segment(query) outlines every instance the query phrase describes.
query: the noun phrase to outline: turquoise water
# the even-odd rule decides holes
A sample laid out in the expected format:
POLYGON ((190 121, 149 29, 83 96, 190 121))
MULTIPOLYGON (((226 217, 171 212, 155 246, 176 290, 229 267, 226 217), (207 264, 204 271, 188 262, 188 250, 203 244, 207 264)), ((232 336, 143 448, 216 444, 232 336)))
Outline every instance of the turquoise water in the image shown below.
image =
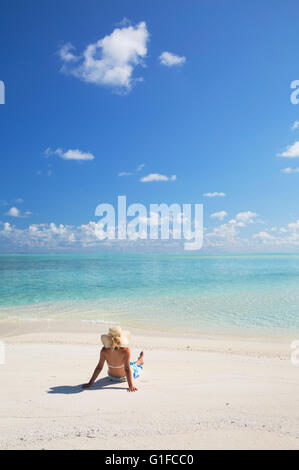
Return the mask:
POLYGON ((292 255, 130 255, 68 255, 0 255, 0 319, 19 318, 30 320, 42 318, 78 319, 82 320, 124 324, 130 326, 199 332, 260 335, 293 334, 299 331, 299 256, 292 255))

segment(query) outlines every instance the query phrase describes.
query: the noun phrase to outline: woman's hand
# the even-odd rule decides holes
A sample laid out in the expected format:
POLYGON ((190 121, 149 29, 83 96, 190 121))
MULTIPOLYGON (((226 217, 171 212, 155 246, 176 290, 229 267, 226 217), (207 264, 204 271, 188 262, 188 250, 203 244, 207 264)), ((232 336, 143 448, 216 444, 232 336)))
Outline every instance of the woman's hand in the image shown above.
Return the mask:
POLYGON ((85 389, 90 388, 92 384, 90 383, 86 383, 82 385, 82 388, 85 389))
POLYGON ((139 390, 134 386, 133 385, 129 387, 127 391, 130 392, 134 392, 139 390))

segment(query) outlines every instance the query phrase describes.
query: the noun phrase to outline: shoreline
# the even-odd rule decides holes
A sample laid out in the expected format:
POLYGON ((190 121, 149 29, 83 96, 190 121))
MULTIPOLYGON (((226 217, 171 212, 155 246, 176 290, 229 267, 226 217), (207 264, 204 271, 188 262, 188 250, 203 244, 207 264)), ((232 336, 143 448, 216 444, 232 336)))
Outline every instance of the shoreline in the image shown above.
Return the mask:
POLYGON ((123 329, 130 330, 135 333, 140 335, 155 335, 175 338, 174 337, 183 336, 188 339, 193 340, 216 340, 235 341, 276 343, 290 343, 295 340, 299 339, 299 330, 289 331, 281 331, 281 329, 268 329, 268 335, 265 335, 265 329, 254 328, 242 329, 232 329, 229 333, 225 330, 200 328, 192 332, 189 330, 183 330, 176 327, 170 329, 165 325, 158 328, 154 325, 138 326, 133 322, 131 323, 93 319, 70 319, 60 318, 12 317, 11 319, 7 318, 0 318, 0 340, 7 336, 17 335, 21 335, 46 331, 51 332, 63 331, 64 332, 70 331, 74 333, 94 333, 94 330, 103 331, 114 325, 121 325, 123 329))
POLYGON ((275 335, 261 335, 259 329, 254 334, 252 330, 242 331, 236 330, 229 333, 215 329, 214 332, 202 329, 198 331, 193 332, 186 330, 183 331, 175 328, 170 329, 166 327, 157 328, 154 326, 133 326, 125 322, 110 321, 86 319, 28 318, 15 317, 10 319, 0 319, 0 337, 4 338, 7 335, 11 336, 16 334, 21 335, 39 332, 56 332, 58 331, 78 333, 93 333, 97 330, 102 332, 114 325, 121 325, 123 329, 130 330, 135 334, 140 335, 150 335, 165 336, 166 338, 183 337, 196 340, 202 339, 236 341, 287 343, 299 338, 299 331, 281 333, 277 331, 275 335))

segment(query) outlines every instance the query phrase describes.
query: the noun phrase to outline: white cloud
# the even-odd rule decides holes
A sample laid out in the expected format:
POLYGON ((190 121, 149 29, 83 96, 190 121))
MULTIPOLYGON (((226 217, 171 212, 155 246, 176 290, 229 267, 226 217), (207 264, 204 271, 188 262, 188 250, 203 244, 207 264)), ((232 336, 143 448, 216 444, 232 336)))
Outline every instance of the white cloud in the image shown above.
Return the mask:
POLYGON ((61 158, 68 160, 92 160, 94 159, 94 155, 88 152, 83 152, 78 149, 71 150, 71 149, 64 152, 63 152, 60 154, 61 158))
POLYGON ((205 236, 206 241, 210 245, 215 245, 215 244, 219 245, 219 242, 222 243, 224 239, 225 241, 230 243, 234 243, 237 235, 238 234, 236 225, 231 221, 227 223, 214 228, 211 232, 207 232, 205 236))
POLYGON ((88 224, 77 226, 73 226, 61 224, 58 225, 52 222, 48 224, 33 224, 25 229, 18 229, 7 223, 4 224, 3 230, 0 230, 0 240, 3 235, 7 241, 8 236, 12 245, 29 249, 51 249, 55 248, 60 249, 67 249, 75 246, 83 247, 96 246, 99 242, 106 243, 102 241, 103 228, 103 224, 90 221, 88 224))
POLYGON ((4 225, 4 232, 10 232, 14 229, 13 228, 10 223, 6 222, 2 225, 4 225))
POLYGON ((283 248, 286 250, 290 250, 296 248, 296 252, 298 250, 299 242, 299 220, 297 220, 288 224, 284 227, 282 227, 274 231, 275 235, 270 234, 266 231, 257 233, 252 236, 253 239, 259 241, 264 248, 266 246, 270 249, 275 249, 279 251, 283 248))
POLYGON ((226 211, 218 211, 220 212, 216 212, 210 215, 210 218, 214 218, 217 219, 222 220, 228 215, 226 211))
POLYGON ((293 123, 292 128, 292 130, 297 130, 295 129, 299 128, 299 121, 297 120, 293 123))
MULTIPOLYGON (((161 241, 144 240, 140 241, 127 240, 121 241, 117 239, 113 240, 103 240, 103 223, 91 221, 86 224, 75 226, 51 223, 47 224, 32 224, 23 229, 19 229, 7 222, 0 222, 0 244, 2 249, 13 251, 18 250, 39 251, 58 250, 62 251, 87 249, 95 247, 112 248, 113 246, 117 250, 121 247, 125 249, 130 247, 134 250, 141 246, 141 248, 161 246, 161 241)), ((237 221, 237 214, 233 219, 216 227, 211 231, 205 230, 204 239, 204 248, 208 251, 234 252, 257 251, 263 252, 268 251, 272 252, 293 251, 298 252, 299 242, 299 219, 273 231, 267 230, 255 233, 249 236, 246 229, 250 219, 246 218, 247 222, 237 221)), ((153 224, 160 225, 161 221, 157 217, 156 213, 151 213, 146 221, 150 220, 153 224)), ((166 240, 163 251, 179 245, 170 245, 166 240)), ((251 210, 243 213, 252 213, 251 210)), ((113 232, 115 227, 110 227, 113 232)))
MULTIPOLYGON (((102 223, 91 221, 86 224, 75 226, 51 223, 47 224, 33 224, 24 229, 18 229, 8 223, 2 224, 3 229, 0 228, 0 244, 2 248, 12 251, 24 250, 25 251, 47 251, 52 250, 63 251, 69 251, 88 250, 96 247, 100 249, 113 248, 117 250, 121 247, 131 249, 135 252, 136 249, 150 249, 163 246, 163 249, 169 250, 172 246, 179 246, 184 244, 179 240, 173 240, 169 247, 169 240, 120 240, 116 239, 112 240, 103 239, 103 235, 106 231, 102 223)), ((111 236, 116 227, 110 227, 111 232, 111 236)))
POLYGON ((285 168, 281 170, 281 172, 286 174, 299 173, 299 168, 293 168, 287 167, 289 168, 285 168))
POLYGON ((152 173, 140 179, 140 181, 144 183, 149 182, 154 182, 161 181, 165 182, 170 181, 174 181, 177 179, 176 175, 168 176, 160 174, 156 174, 152 173))
POLYGON ((252 239, 259 239, 260 241, 265 242, 275 240, 275 237, 267 232, 263 231, 253 235, 252 239))
POLYGON ((120 177, 126 176, 130 176, 133 174, 130 172, 119 172, 118 175, 120 177))
POLYGON ((184 56, 179 56, 175 54, 171 53, 167 51, 164 51, 159 57, 160 63, 168 67, 177 66, 183 65, 186 61, 186 57, 184 56))
POLYGON ((124 18, 119 22, 115 23, 115 26, 127 26, 131 25, 131 21, 126 17, 122 17, 124 18))
POLYGON ((3 230, 1 231, 0 229, 0 237, 1 235, 1 234, 5 236, 7 236, 7 234, 13 230, 13 226, 11 226, 11 224, 7 222, 4 222, 0 221, 0 226, 3 226, 3 230))
POLYGON ((299 228, 299 220, 295 221, 297 222, 289 223, 287 226, 286 231, 288 231, 293 232, 298 230, 299 228))
POLYGON ((74 55, 72 51, 76 49, 74 47, 70 42, 65 44, 59 49, 58 53, 62 61, 69 63, 70 62, 75 62, 79 60, 79 58, 78 57, 74 55))
POLYGON ((246 225, 246 223, 242 221, 238 221, 235 219, 231 219, 228 223, 237 227, 245 227, 246 225))
POLYGON ((211 197, 209 198, 218 197, 225 197, 226 195, 226 193, 222 192, 207 192, 209 193, 204 193, 203 196, 206 197, 211 197))
POLYGON ((235 217, 236 220, 240 222, 247 223, 251 223, 255 222, 252 220, 258 216, 258 214, 257 213, 249 211, 244 211, 246 212, 239 212, 235 217))
MULTIPOLYGON (((46 155, 44 156, 57 155, 61 158, 67 160, 88 161, 92 160, 95 158, 93 154, 89 152, 82 152, 81 150, 77 149, 70 149, 66 151, 64 151, 60 148, 57 149, 52 151, 50 148, 47 148, 44 153, 46 155)), ((52 172, 50 175, 48 172, 48 176, 51 176, 52 172)))
POLYGON ((5 215, 10 217, 21 218, 25 218, 32 214, 31 211, 27 211, 23 213, 17 208, 14 206, 9 209, 9 210, 5 215))
POLYGON ((284 152, 277 154, 278 157, 291 158, 298 158, 299 156, 299 141, 296 141, 293 145, 289 145, 284 152))
MULTIPOLYGON (((246 246, 246 239, 243 237, 241 237, 242 230, 248 225, 254 223, 254 219, 259 215, 254 212, 250 211, 238 212, 233 219, 214 228, 211 232, 207 231, 204 237, 205 242, 205 246, 220 249, 225 249, 229 250, 234 249, 243 249, 244 246, 246 246)), ((226 211, 223 211, 218 214, 221 214, 226 211)))
POLYGON ((14 217, 21 217, 21 214, 19 209, 15 207, 11 207, 7 213, 6 214, 7 216, 14 217))
POLYGON ((140 78, 134 79, 133 74, 134 68, 138 65, 142 65, 147 53, 147 43, 149 39, 149 34, 145 22, 141 22, 135 26, 130 25, 115 29, 112 33, 94 43, 88 45, 81 56, 76 56, 72 53, 73 47, 69 42, 60 49, 60 57, 65 65, 62 70, 69 73, 86 82, 98 85, 106 85, 120 91, 129 91, 137 80, 141 80, 140 78), (74 65, 74 61, 79 62, 74 65))

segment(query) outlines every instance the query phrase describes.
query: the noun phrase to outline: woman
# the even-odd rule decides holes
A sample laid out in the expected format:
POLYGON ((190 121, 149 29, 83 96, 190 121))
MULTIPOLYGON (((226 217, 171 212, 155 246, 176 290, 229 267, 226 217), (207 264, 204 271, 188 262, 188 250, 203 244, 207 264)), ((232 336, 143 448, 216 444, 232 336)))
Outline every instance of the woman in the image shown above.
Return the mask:
POLYGON ((131 352, 129 347, 130 333, 125 331, 122 331, 120 327, 115 327, 109 329, 108 335, 102 335, 101 339, 104 346, 101 351, 99 362, 90 380, 87 384, 82 385, 83 388, 88 388, 93 385, 93 384, 102 370, 105 363, 107 361, 108 371, 108 375, 111 380, 117 382, 123 382, 127 380, 128 384, 128 392, 134 392, 138 390, 133 384, 133 379, 139 378, 143 370, 144 359, 143 361, 144 354, 142 350, 137 361, 135 362, 130 362, 130 358, 131 352))

